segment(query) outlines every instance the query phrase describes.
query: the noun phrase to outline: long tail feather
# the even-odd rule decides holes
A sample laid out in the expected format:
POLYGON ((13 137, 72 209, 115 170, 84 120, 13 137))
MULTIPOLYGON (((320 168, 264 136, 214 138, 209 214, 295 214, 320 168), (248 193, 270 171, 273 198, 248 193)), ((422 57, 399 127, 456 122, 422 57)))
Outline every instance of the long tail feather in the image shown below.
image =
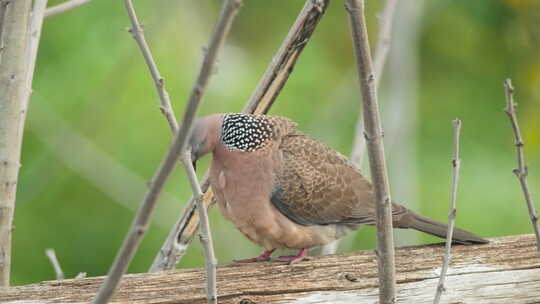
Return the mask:
MULTIPOLYGON (((395 228, 410 228, 442 238, 446 238, 448 226, 447 224, 431 219, 408 210, 408 212, 401 217, 398 221, 394 222, 395 228)), ((457 243, 465 244, 478 243, 488 243, 489 241, 465 230, 455 227, 452 240, 457 243)))

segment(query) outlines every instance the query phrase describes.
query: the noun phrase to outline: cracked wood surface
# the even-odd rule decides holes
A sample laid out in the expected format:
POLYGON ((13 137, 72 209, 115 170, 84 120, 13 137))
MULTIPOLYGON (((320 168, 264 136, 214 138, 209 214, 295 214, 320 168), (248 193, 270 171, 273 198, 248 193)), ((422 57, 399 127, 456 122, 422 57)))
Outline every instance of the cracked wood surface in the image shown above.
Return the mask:
MULTIPOLYGON (((263 303, 374 303, 377 299, 377 270, 375 254, 371 250, 347 254, 319 257, 291 266, 272 262, 236 265, 225 265, 218 267, 218 291, 219 303, 238 303, 242 304, 263 303)), ((532 234, 494 238, 487 245, 455 245, 452 249, 452 261, 447 275, 446 290, 440 303, 540 303, 540 256, 535 247, 535 239, 532 234)), ((204 272, 203 268, 151 273, 126 275, 112 303, 206 303, 204 272)), ((396 259, 398 290, 398 303, 431 303, 436 289, 445 244, 400 248, 396 250, 396 259)), ((104 277, 43 282, 29 285, 0 289, 0 303, 83 303, 89 301, 96 291, 104 277)))

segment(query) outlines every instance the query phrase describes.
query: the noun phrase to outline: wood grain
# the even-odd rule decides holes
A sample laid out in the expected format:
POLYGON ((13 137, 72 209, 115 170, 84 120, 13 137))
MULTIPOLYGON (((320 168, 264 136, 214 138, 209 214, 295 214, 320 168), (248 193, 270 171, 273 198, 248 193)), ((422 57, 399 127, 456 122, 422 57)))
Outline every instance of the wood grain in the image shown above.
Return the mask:
MULTIPOLYGON (((373 303, 378 299, 376 257, 371 250, 351 254, 323 256, 291 266, 272 262, 236 265, 225 265, 218 267, 218 294, 220 303, 298 303, 373 303)), ((535 237, 531 234, 489 239, 491 243, 482 245, 454 245, 453 258, 447 275, 446 290, 440 303, 540 303, 540 255, 535 248, 535 237)), ((205 303, 204 269, 187 269, 125 276, 120 288, 111 303, 205 303)), ((431 303, 438 279, 444 247, 442 243, 433 245, 400 248, 396 250, 397 290, 397 303, 431 303)), ((37 284, 0 289, 0 303, 83 303, 89 301, 96 291, 103 277, 42 282, 37 284)))

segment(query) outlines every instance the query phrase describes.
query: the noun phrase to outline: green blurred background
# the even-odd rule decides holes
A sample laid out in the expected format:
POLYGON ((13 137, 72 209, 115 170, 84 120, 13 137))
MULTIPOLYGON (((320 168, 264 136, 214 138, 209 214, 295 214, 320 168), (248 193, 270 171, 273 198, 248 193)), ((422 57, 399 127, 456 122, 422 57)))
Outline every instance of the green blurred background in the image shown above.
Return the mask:
MULTIPOLYGON (((129 23, 122 1, 95 0, 85 6, 45 19, 24 142, 16 209, 13 256, 13 285, 54 279, 54 272, 44 253, 45 248, 54 248, 68 278, 85 271, 90 276, 105 275, 112 262, 146 189, 146 185, 167 149, 171 136, 168 127, 157 106, 158 98, 139 50, 126 30, 129 23)), ((398 36, 407 38, 402 46, 396 42, 381 82, 380 97, 393 198, 430 217, 446 220, 450 194, 452 118, 462 118, 462 173, 458 201, 458 225, 486 237, 530 233, 531 229, 519 184, 512 172, 516 162, 510 123, 502 110, 505 104, 502 83, 507 76, 513 79, 530 174, 529 180, 532 194, 540 201, 540 2, 533 0, 439 1, 402 1, 396 17, 398 36)), ((333 1, 270 113, 284 115, 298 121, 300 129, 349 156, 359 105, 359 94, 347 18, 342 1, 333 1)), ((304 3, 298 1, 245 1, 218 63, 217 73, 211 80, 200 114, 240 111, 304 3)), ((177 116, 180 118, 202 57, 201 48, 206 42, 219 11, 220 1, 137 0, 135 4, 153 54, 167 85, 177 116)), ((179 167, 168 182, 151 227, 130 267, 129 272, 145 272, 190 195, 187 179, 179 167)), ((229 263, 231 259, 255 255, 260 251, 223 219, 215 207, 210 213, 217 256, 220 264, 229 263)), ((339 250, 347 252, 375 247, 373 228, 366 228, 344 240, 339 250)), ((197 240, 178 267, 202 267, 204 258, 197 240)), ((382 6, 381 1, 368 1, 369 24, 372 43, 376 40, 377 18, 382 6)), ((418 234, 397 234, 398 244, 418 244, 442 240, 418 234)), ((200 166, 199 175, 208 167, 208 157, 200 166)))

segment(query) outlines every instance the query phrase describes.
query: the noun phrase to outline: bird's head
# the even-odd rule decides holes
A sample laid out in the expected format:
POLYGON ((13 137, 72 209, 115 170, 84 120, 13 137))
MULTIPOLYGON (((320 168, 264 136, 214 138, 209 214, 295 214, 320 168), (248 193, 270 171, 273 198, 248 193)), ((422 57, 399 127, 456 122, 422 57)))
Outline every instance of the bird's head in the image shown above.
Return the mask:
POLYGON ((200 118, 195 121, 189 143, 188 149, 190 150, 193 167, 196 168, 196 161, 208 153, 213 152, 219 140, 219 137, 223 115, 219 114, 215 114, 200 118))
MULTIPOLYGON (((266 147, 276 132, 269 116, 238 113, 230 113, 226 114, 216 114, 204 117, 196 120, 193 129, 192 135, 189 142, 189 147, 191 150, 191 156, 194 167, 196 160, 208 153, 215 151, 217 145, 221 145, 229 151, 244 153, 251 153, 262 149, 266 147)), ((287 120, 280 119, 287 125, 294 127, 295 124, 287 120)))

